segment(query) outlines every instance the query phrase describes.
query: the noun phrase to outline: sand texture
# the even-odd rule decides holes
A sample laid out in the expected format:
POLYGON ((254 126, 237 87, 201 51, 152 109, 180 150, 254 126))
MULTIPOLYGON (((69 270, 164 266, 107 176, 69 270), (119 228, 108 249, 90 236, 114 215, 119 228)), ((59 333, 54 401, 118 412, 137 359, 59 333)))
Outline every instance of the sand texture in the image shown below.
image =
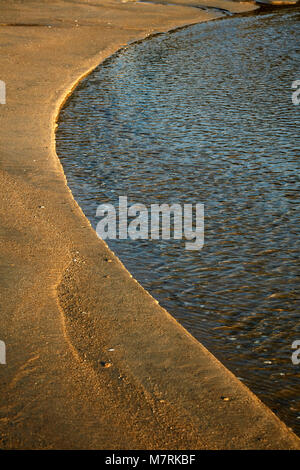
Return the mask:
MULTIPOLYGON (((0 366, 0 447, 7 449, 246 449, 300 449, 299 439, 236 378, 144 291, 102 241, 98 238, 72 196, 55 150, 55 124, 60 107, 77 82, 104 59, 128 42, 187 24, 210 20, 218 16, 218 12, 179 5, 145 4, 104 0, 11 1, 0 0, 0 77, 7 85, 6 105, 0 105, 1 148, 0 191, 0 222, 1 244, 0 290, 1 302, 0 339, 6 342, 8 364, 0 366)), ((220 0, 204 2, 229 10, 253 9, 253 4, 242 5, 220 0)))

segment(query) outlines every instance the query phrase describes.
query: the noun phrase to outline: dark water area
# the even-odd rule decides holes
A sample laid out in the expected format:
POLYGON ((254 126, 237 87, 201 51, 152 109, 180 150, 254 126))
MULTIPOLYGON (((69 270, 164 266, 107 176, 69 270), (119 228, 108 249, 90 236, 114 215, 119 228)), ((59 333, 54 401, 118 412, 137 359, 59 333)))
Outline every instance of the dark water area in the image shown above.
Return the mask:
POLYGON ((205 243, 201 251, 185 250, 185 240, 112 240, 107 243, 138 281, 185 327, 212 352, 293 429, 300 435, 300 366, 292 363, 292 342, 300 339, 299 244, 299 193, 300 147, 299 137, 300 107, 292 103, 292 82, 300 79, 300 7, 252 15, 236 16, 182 29, 170 34, 163 34, 129 46, 105 62, 80 84, 61 112, 57 136, 57 150, 73 195, 95 228, 99 220, 95 213, 99 204, 110 203, 118 207, 118 196, 128 196, 128 204, 203 203, 205 208, 205 243))

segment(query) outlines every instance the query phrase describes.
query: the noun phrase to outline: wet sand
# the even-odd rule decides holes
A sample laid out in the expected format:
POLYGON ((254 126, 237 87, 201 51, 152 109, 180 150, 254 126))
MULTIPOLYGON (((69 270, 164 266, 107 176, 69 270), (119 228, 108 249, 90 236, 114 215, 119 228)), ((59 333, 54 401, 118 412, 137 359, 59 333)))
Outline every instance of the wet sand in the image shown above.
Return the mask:
MULTIPOLYGON (((0 205, 1 257, 0 279, 1 313, 0 340, 6 341, 7 365, 0 365, 0 423, 1 449, 88 449, 300 449, 300 440, 236 378, 144 291, 96 234, 72 197, 55 150, 55 124, 60 106, 79 80, 103 60, 128 42, 177 27, 215 18, 219 13, 181 6, 128 3, 101 0, 87 1, 0 1, 1 78, 7 85, 7 104, 0 105, 1 133, 0 205)), ((216 0, 215 6, 234 11, 242 5, 216 0)), ((253 4, 241 6, 251 9, 253 4)))

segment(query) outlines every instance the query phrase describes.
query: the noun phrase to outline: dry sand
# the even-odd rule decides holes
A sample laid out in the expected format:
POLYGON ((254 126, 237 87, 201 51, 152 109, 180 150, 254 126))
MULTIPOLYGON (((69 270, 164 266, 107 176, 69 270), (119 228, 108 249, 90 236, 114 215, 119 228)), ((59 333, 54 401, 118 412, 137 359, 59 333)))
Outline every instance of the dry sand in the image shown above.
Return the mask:
MULTIPOLYGON (((1 256, 1 313, 0 336, 7 346, 7 365, 0 365, 0 426, 1 448, 110 449, 226 449, 247 448, 300 449, 299 439, 237 379, 185 330, 129 275, 120 262, 98 238, 72 196, 55 151, 55 122, 62 102, 80 78, 124 44, 156 32, 214 18, 218 13, 180 6, 127 3, 107 0, 8 1, 0 0, 0 78, 7 84, 7 104, 0 106, 1 134, 0 206, 1 256), (111 367, 102 367, 105 362, 111 363, 111 367)), ((252 4, 240 4, 218 0, 205 0, 210 4, 234 11, 253 8, 252 4)))

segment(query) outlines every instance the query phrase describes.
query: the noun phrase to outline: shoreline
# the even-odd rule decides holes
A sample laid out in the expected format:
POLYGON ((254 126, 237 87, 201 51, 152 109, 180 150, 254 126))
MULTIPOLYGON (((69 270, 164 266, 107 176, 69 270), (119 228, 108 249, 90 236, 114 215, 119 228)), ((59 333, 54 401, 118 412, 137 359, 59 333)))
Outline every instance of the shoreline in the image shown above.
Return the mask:
POLYGON ((1 250, 3 262, 1 281, 2 311, 1 338, 7 345, 7 366, 1 365, 1 448, 188 449, 300 449, 300 441, 270 410, 167 312, 132 277, 119 260, 97 236, 69 189, 55 147, 55 128, 61 108, 81 80, 97 66, 127 43, 213 18, 212 13, 185 7, 157 5, 149 7, 141 4, 98 1, 93 4, 61 1, 55 2, 55 12, 44 1, 39 12, 34 1, 26 2, 26 7, 14 1, 8 4, 2 0, 0 4, 11 25, 18 9, 22 10, 22 23, 39 21, 44 27, 18 27, 16 32, 0 29, 0 40, 8 49, 8 58, 0 59, 5 75, 0 77, 7 85, 7 104, 1 107, 4 152, 1 173, 1 231, 4 235, 1 250), (57 24, 48 28, 51 14, 57 24), (15 63, 8 59, 15 52, 15 63), (103 23, 111 16, 114 22, 103 23))

